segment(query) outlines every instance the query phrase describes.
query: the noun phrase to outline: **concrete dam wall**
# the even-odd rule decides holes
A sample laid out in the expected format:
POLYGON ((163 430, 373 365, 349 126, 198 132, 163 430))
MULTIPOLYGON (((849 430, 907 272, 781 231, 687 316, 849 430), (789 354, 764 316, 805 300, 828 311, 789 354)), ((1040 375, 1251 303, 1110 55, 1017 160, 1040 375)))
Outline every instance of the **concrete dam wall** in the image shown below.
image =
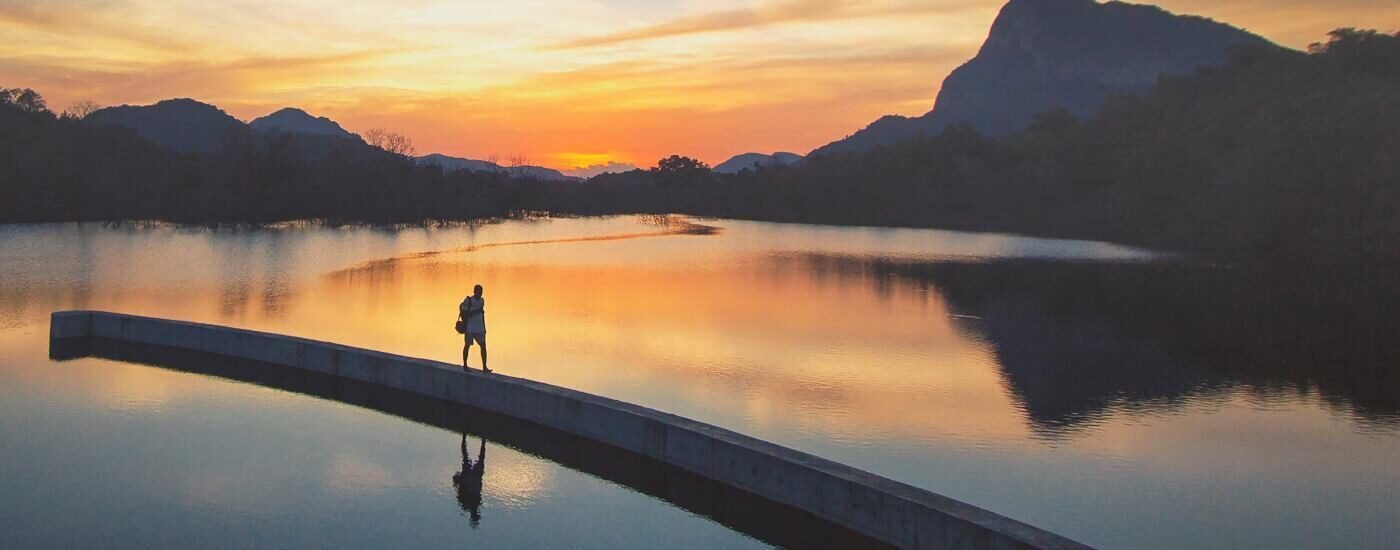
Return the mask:
POLYGON ((904 548, 1033 549, 1087 548, 1072 540, 937 494, 835 462, 690 419, 607 398, 506 375, 461 370, 460 366, 306 339, 219 326, 95 311, 53 312, 50 340, 69 342, 97 339, 152 345, 242 359, 348 379, 466 405, 534 423, 649 458, 803 511, 885 543, 904 548))

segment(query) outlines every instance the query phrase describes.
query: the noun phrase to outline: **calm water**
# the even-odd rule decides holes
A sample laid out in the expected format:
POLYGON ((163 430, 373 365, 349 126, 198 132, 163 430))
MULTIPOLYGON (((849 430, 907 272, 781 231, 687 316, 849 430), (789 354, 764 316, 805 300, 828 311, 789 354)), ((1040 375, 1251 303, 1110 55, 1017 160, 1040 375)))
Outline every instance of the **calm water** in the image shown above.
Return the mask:
POLYGON ((238 231, 145 226, 57 225, 0 229, 0 546, 50 544, 182 545, 192 543, 381 546, 387 544, 623 547, 760 545, 758 541, 685 508, 507 444, 489 446, 478 525, 459 505, 450 478, 461 466, 458 431, 287 391, 169 369, 98 359, 53 363, 47 357, 47 314, 56 309, 105 309, 255 328, 448 361, 460 360, 460 340, 451 328, 456 305, 475 282, 486 286, 492 365, 499 370, 675 412, 851 464, 1104 547, 1400 547, 1400 384, 1394 369, 1397 331, 1387 302, 1243 280, 1228 269, 1188 265, 1122 246, 918 230, 870 229, 625 217, 529 221, 406 230, 298 227, 238 231))

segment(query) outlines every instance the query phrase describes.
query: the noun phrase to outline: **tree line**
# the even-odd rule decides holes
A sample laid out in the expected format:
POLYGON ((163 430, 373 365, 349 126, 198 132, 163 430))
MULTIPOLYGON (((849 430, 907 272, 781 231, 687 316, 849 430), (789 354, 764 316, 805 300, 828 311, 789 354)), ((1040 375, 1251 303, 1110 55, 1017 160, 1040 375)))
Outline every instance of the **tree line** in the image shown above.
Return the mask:
POLYGON ((1083 121, 1062 110, 1043 113, 1025 130, 1001 139, 988 138, 967 125, 953 124, 937 135, 926 135, 862 153, 813 156, 796 165, 762 167, 731 176, 705 173, 692 165, 667 161, 652 170, 594 177, 586 187, 556 186, 530 198, 535 209, 584 213, 672 211, 707 216, 813 223, 932 227, 1117 241, 1178 251, 1279 263, 1400 265, 1400 36, 1342 28, 1304 53, 1264 45, 1237 47, 1223 66, 1205 68, 1190 76, 1163 78, 1150 93, 1110 98, 1097 114, 1083 121))
POLYGON ((1224 66, 1205 68, 1190 76, 1163 78, 1150 93, 1110 98, 1096 115, 1081 120, 1061 110, 1044 113, 1022 132, 996 140, 962 124, 866 152, 813 156, 793 166, 768 166, 731 175, 714 173, 704 163, 681 156, 668 157, 650 169, 597 176, 583 183, 541 181, 492 172, 448 171, 416 163, 387 141, 381 148, 333 137, 236 132, 220 155, 177 154, 160 149, 122 128, 86 124, 77 114, 55 116, 32 90, 3 90, 0 105, 0 222, 151 219, 198 223, 263 222, 308 218, 379 223, 469 219, 541 211, 565 214, 673 213, 790 222, 948 228, 1108 240, 1218 256, 1325 265, 1400 264, 1400 35, 1341 28, 1305 53, 1264 46, 1237 47, 1224 66))
POLYGON ((422 166, 406 158, 411 146, 395 141, 390 133, 381 147, 332 136, 259 132, 246 128, 227 134, 219 154, 178 153, 156 146, 124 127, 93 124, 82 120, 90 108, 58 115, 48 110, 41 96, 30 90, 0 90, 0 222, 92 221, 147 219, 191 223, 260 223, 296 219, 322 219, 337 222, 403 223, 439 219, 465 219, 505 215, 509 192, 508 177, 496 173, 446 172, 435 166, 422 166))

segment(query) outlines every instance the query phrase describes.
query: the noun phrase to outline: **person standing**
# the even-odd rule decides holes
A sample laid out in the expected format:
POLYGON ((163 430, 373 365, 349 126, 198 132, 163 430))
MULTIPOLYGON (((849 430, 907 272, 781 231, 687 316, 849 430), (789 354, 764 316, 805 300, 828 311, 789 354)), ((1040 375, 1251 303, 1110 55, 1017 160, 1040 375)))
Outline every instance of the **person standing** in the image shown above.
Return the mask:
POLYGON ((459 307, 459 321, 465 325, 464 337, 463 362, 464 369, 468 368, 469 350, 474 340, 479 345, 483 372, 492 372, 487 365, 486 329, 484 319, 484 309, 483 286, 478 284, 474 288, 474 293, 463 300, 459 307))

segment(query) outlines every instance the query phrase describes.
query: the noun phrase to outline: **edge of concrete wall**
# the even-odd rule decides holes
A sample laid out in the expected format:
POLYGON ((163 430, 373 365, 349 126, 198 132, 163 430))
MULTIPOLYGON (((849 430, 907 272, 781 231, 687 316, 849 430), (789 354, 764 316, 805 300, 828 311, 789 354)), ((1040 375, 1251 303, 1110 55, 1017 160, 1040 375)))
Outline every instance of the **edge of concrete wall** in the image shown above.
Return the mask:
POLYGON ((295 337, 206 324, 97 311, 61 311, 52 313, 50 335, 53 340, 97 338, 162 346, 240 358, 343 377, 464 404, 532 422, 634 452, 799 509, 895 546, 910 548, 1021 548, 1054 549, 1088 548, 1081 543, 953 499, 836 462, 683 417, 608 398, 507 375, 464 370, 455 365, 295 337))

